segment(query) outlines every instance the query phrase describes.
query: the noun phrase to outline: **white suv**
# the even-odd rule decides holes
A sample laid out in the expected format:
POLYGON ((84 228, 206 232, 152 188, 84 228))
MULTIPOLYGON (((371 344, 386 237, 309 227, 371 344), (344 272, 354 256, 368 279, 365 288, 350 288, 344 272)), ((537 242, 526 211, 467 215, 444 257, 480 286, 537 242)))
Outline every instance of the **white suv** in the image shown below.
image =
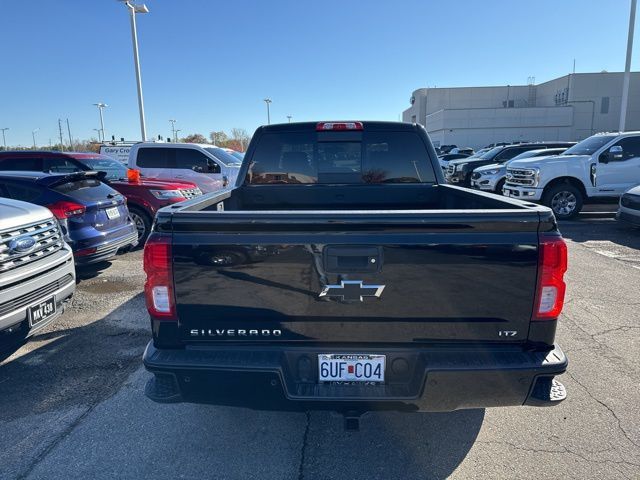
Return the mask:
POLYGON ((175 179, 193 182, 205 193, 217 191, 234 186, 242 161, 221 148, 207 144, 179 143, 157 143, 146 142, 132 145, 128 162, 129 168, 140 170, 145 177, 174 180, 175 179))
POLYGON ((591 136, 556 156, 518 160, 511 161, 508 165, 505 185, 503 191, 504 195, 523 200, 538 201, 551 208, 558 219, 567 219, 577 216, 586 200, 610 197, 617 198, 633 186, 640 183, 640 132, 626 132, 622 133, 604 133, 591 136))

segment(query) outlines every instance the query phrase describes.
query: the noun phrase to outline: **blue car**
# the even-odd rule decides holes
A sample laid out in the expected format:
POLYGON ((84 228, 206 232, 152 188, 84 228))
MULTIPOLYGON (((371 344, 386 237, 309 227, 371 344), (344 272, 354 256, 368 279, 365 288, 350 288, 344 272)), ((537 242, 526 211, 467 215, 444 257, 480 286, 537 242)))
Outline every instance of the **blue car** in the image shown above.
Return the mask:
POLYGON ((114 256, 121 250, 137 246, 137 230, 129 215, 124 196, 100 181, 100 173, 91 171, 66 174, 53 174, 38 172, 17 172, 0 172, 0 196, 28 202, 48 207, 58 220, 66 241, 72 248, 76 264, 81 265, 104 261, 114 256))

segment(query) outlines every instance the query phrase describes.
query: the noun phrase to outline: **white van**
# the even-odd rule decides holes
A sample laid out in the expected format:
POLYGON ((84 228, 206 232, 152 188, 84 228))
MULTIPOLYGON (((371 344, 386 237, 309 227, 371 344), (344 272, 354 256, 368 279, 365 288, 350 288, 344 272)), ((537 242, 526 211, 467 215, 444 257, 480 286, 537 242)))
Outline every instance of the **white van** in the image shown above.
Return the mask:
POLYGON ((217 191, 234 186, 241 164, 241 160, 231 155, 222 148, 207 144, 179 143, 156 143, 144 142, 133 145, 129 155, 128 166, 133 169, 137 169, 146 177, 162 179, 177 179, 193 182, 205 193, 217 191))

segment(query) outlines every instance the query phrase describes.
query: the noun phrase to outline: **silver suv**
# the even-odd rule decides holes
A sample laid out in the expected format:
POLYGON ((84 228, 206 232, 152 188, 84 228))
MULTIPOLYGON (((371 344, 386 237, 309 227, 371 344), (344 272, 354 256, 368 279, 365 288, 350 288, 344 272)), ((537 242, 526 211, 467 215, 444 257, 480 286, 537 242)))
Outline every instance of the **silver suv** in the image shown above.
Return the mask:
POLYGON ((55 319, 63 312, 65 303, 75 292, 75 271, 72 251, 64 241, 57 221, 49 210, 43 207, 23 202, 0 197, 0 347, 9 333, 16 332, 28 337, 55 319))

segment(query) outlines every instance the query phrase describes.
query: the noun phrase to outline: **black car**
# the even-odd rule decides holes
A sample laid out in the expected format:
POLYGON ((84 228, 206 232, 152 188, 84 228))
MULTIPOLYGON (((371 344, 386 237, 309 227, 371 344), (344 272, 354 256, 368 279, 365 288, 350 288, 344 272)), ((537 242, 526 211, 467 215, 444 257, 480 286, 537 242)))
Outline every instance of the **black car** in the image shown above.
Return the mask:
POLYGON ((445 175, 449 183, 456 184, 467 187, 471 187, 471 176, 474 169, 486 165, 497 163, 503 163, 526 151, 537 149, 552 148, 568 148, 574 145, 576 142, 540 142, 538 143, 515 144, 495 147, 481 156, 468 159, 457 160, 449 162, 445 175))

